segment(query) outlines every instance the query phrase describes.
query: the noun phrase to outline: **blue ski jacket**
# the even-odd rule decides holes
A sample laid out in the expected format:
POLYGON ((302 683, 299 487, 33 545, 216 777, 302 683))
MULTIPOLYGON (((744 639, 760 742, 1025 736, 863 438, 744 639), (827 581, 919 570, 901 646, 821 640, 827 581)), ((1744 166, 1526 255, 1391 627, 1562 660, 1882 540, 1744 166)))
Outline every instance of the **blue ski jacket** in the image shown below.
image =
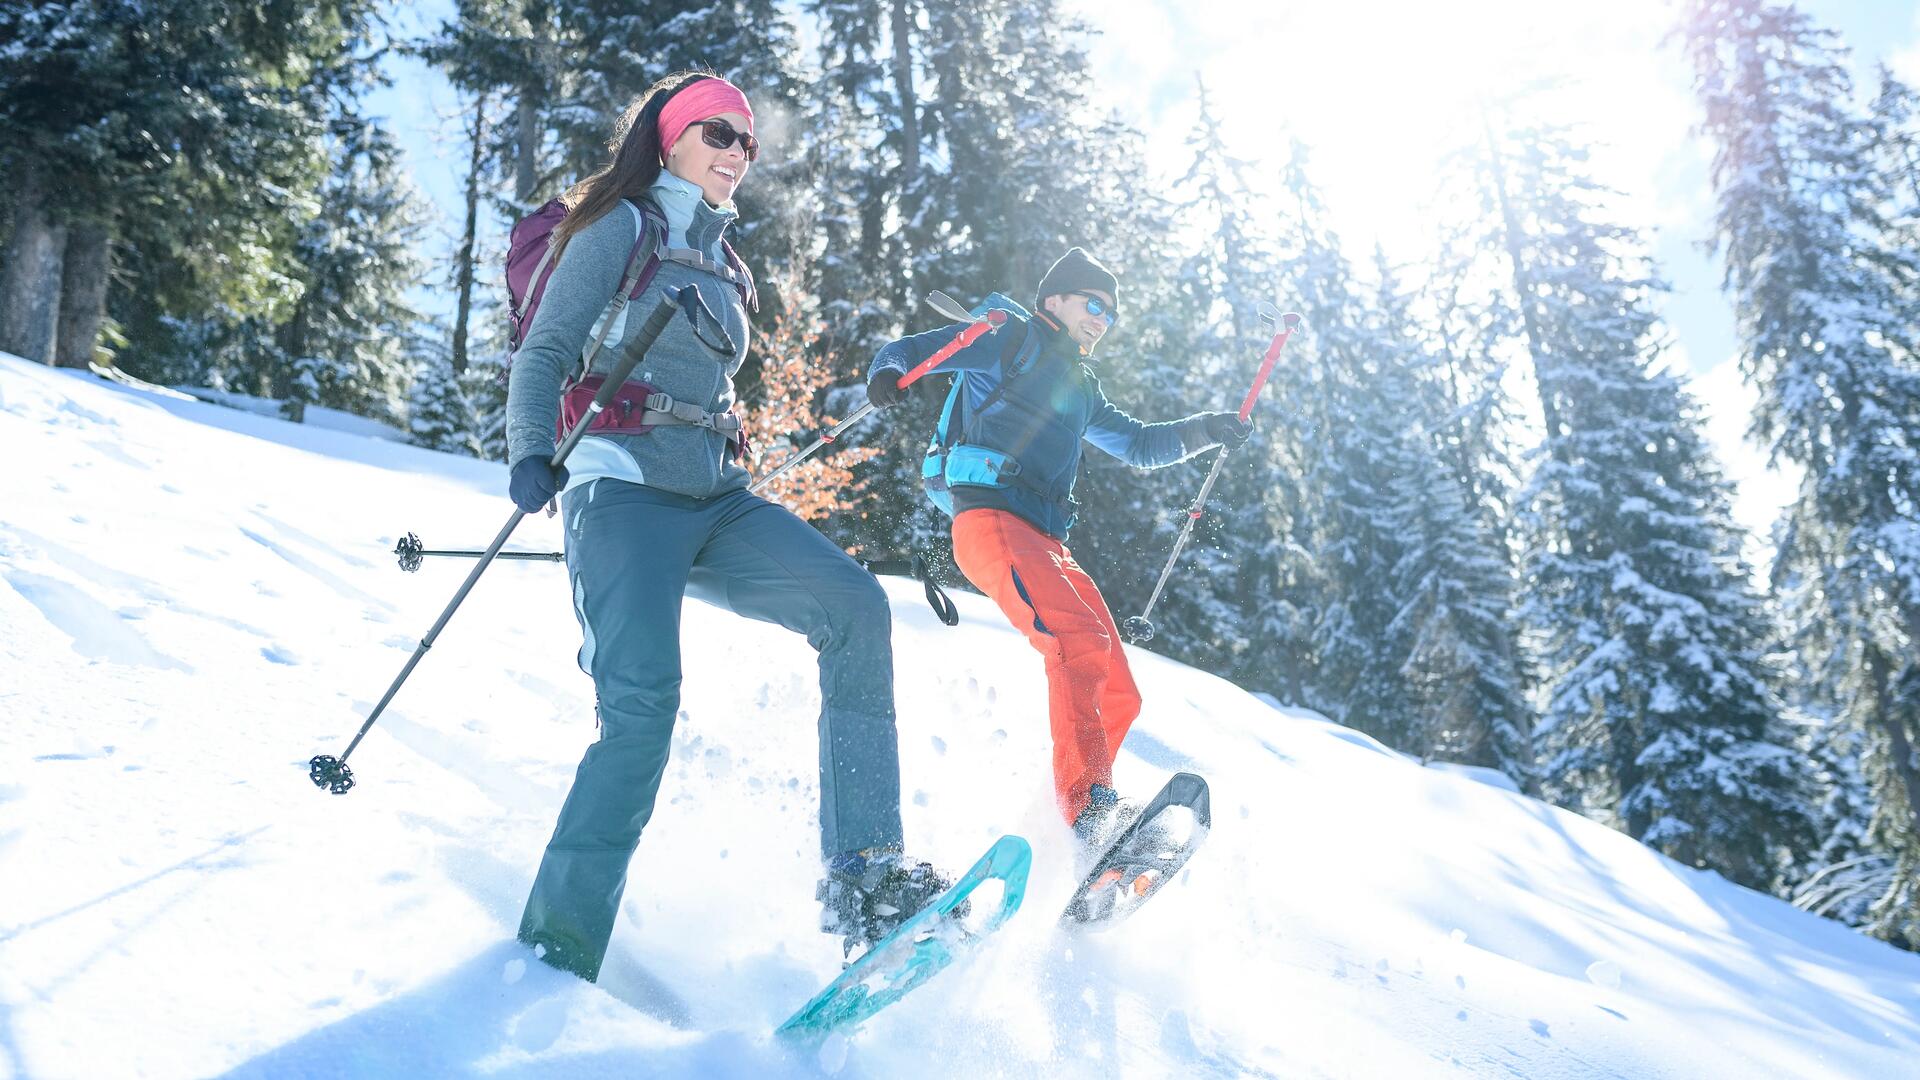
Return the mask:
MULTIPOLYGON (((1050 536, 1064 540, 1077 513, 1073 492, 1084 442, 1132 466, 1151 468, 1177 463, 1218 444, 1205 433, 1202 413, 1167 422, 1145 422, 1127 414, 1107 399, 1084 351, 1049 314, 1039 312, 1026 319, 1012 313, 1004 324, 945 361, 935 372, 952 372, 961 384, 949 430, 953 444, 986 448, 1011 457, 1019 465, 996 484, 969 482, 951 487, 954 514, 976 508, 995 508, 1014 513, 1050 536), (1023 349, 1031 330, 1039 347, 1023 349)), ((905 373, 951 341, 967 324, 955 324, 892 341, 877 352, 868 373, 869 381, 882 369, 905 373)))

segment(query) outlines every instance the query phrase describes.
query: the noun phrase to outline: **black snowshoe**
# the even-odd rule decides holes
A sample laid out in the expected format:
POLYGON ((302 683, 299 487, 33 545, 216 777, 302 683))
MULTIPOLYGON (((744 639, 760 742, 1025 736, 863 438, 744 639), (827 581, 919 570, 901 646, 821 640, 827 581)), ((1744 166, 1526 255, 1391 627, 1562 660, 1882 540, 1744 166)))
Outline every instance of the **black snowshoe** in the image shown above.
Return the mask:
POLYGON ((1116 926, 1177 875, 1205 839, 1211 824, 1209 789, 1203 777, 1184 772, 1175 774, 1143 808, 1109 794, 1099 795, 1074 825, 1083 845, 1082 882, 1062 916, 1062 923, 1072 929, 1100 929, 1116 926))
MULTIPOLYGON (((1095 783, 1089 793, 1089 804, 1072 824, 1072 830, 1079 844, 1075 870, 1083 873, 1102 857, 1112 845, 1139 816, 1144 807, 1139 801, 1123 798, 1112 788, 1095 783)), ((1150 835, 1142 838, 1149 845, 1157 838, 1151 835, 1155 823, 1149 822, 1142 826, 1150 835)))

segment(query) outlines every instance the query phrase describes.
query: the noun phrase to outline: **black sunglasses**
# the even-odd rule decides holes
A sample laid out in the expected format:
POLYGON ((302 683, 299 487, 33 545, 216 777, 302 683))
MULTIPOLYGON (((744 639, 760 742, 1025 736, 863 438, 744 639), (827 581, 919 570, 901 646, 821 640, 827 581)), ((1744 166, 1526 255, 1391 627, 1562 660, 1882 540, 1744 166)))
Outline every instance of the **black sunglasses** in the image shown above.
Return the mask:
POLYGON ((715 118, 698 122, 705 144, 716 149, 725 150, 738 141, 749 163, 758 159, 759 141, 749 133, 737 130, 725 119, 715 118))
POLYGON ((1091 315, 1105 319, 1110 325, 1117 322, 1119 313, 1116 307, 1104 301, 1098 296, 1092 293, 1081 291, 1077 291, 1072 294, 1083 298, 1087 312, 1091 315))

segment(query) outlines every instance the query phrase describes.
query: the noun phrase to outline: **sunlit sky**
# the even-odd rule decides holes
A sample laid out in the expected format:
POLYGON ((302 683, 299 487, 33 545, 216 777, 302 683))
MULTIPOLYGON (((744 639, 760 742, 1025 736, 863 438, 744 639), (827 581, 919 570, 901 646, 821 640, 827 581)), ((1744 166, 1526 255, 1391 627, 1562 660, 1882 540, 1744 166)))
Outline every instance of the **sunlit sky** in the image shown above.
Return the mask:
MULTIPOLYGON (((1646 230, 1661 270, 1675 287, 1664 313, 1674 344, 1668 362, 1694 374, 1723 463, 1740 488, 1736 514, 1764 536, 1791 483, 1765 472, 1759 453, 1741 439, 1751 399, 1734 368, 1731 315, 1719 289, 1719 267, 1700 247, 1710 233, 1709 146, 1689 133, 1697 115, 1684 58, 1669 37, 1678 4, 1671 0, 1351 0, 1174 3, 1167 0, 1063 0, 1099 32, 1088 44, 1098 100, 1146 132, 1157 182, 1175 184, 1191 162, 1184 141, 1197 116, 1196 74, 1203 76, 1235 156, 1253 163, 1258 177, 1273 177, 1292 137, 1312 147, 1313 175, 1355 260, 1365 261, 1377 240, 1399 263, 1414 264, 1432 256, 1436 235, 1432 197, 1438 160, 1478 124, 1477 102, 1554 79, 1547 116, 1585 129, 1596 144, 1594 165, 1602 180, 1622 193, 1616 218, 1646 230)), ((457 97, 436 74, 413 61, 392 63, 399 84, 375 98, 374 110, 388 114, 408 154, 412 176, 437 209, 433 257, 444 262, 460 216, 457 97)), ((1805 0, 1800 8, 1852 46, 1856 84, 1866 90, 1879 63, 1920 82, 1920 4, 1906 0, 1805 0)), ((432 0, 396 16, 396 32, 423 30, 451 12, 450 0, 432 0)))
MULTIPOLYGON (((1164 183, 1176 181, 1191 161, 1183 143, 1197 116, 1196 73, 1203 77, 1235 156, 1263 165, 1271 177, 1293 136, 1312 147, 1312 174, 1351 253, 1363 261, 1377 240, 1398 263, 1417 263, 1432 256, 1436 240, 1433 176, 1443 154, 1473 134, 1480 102, 1553 81, 1546 117, 1584 129, 1595 143, 1594 166, 1601 180, 1621 193, 1616 218, 1646 231, 1660 270, 1675 287, 1663 313, 1673 344, 1667 362, 1693 374, 1723 466, 1737 485, 1736 515, 1763 538, 1792 489, 1792 479, 1767 472, 1762 455, 1742 438, 1752 399, 1737 371, 1731 312, 1719 289, 1720 267, 1700 246, 1711 230, 1710 146, 1690 133, 1698 115, 1684 57, 1670 37, 1679 5, 1672 0, 1356 0, 1178 5, 1156 0, 1068 0, 1102 33, 1089 50, 1098 84, 1109 89, 1106 102, 1146 131, 1164 183)), ((1885 63, 1910 81, 1920 80, 1920 5, 1905 0, 1806 0, 1800 9, 1852 47, 1856 87, 1870 93, 1876 66, 1885 63)))

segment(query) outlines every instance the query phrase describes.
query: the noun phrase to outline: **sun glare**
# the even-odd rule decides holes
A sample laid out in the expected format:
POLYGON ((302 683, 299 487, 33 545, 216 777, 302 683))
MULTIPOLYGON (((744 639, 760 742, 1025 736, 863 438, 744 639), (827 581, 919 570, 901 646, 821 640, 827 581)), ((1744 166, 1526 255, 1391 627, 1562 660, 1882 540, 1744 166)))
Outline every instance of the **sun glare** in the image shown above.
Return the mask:
POLYGON ((1206 5, 1206 19, 1185 19, 1156 0, 1135 0, 1086 11, 1104 38, 1099 51, 1141 91, 1113 104, 1147 129, 1159 159, 1184 168, 1182 141, 1195 116, 1194 72, 1203 77, 1234 152, 1270 179, 1294 136, 1313 148, 1313 172, 1346 239, 1365 248, 1377 240, 1398 258, 1419 257, 1432 236, 1434 174, 1449 151, 1478 134, 1482 106, 1538 89, 1534 115, 1584 128, 1595 144, 1599 177, 1623 192, 1623 214, 1651 224, 1678 211, 1662 214, 1657 187, 1677 147, 1683 154, 1691 111, 1681 63, 1660 53, 1673 14, 1662 0, 1569 3, 1520 0, 1470 0, 1444 5, 1402 0, 1355 0, 1340 5, 1252 2, 1206 5))

